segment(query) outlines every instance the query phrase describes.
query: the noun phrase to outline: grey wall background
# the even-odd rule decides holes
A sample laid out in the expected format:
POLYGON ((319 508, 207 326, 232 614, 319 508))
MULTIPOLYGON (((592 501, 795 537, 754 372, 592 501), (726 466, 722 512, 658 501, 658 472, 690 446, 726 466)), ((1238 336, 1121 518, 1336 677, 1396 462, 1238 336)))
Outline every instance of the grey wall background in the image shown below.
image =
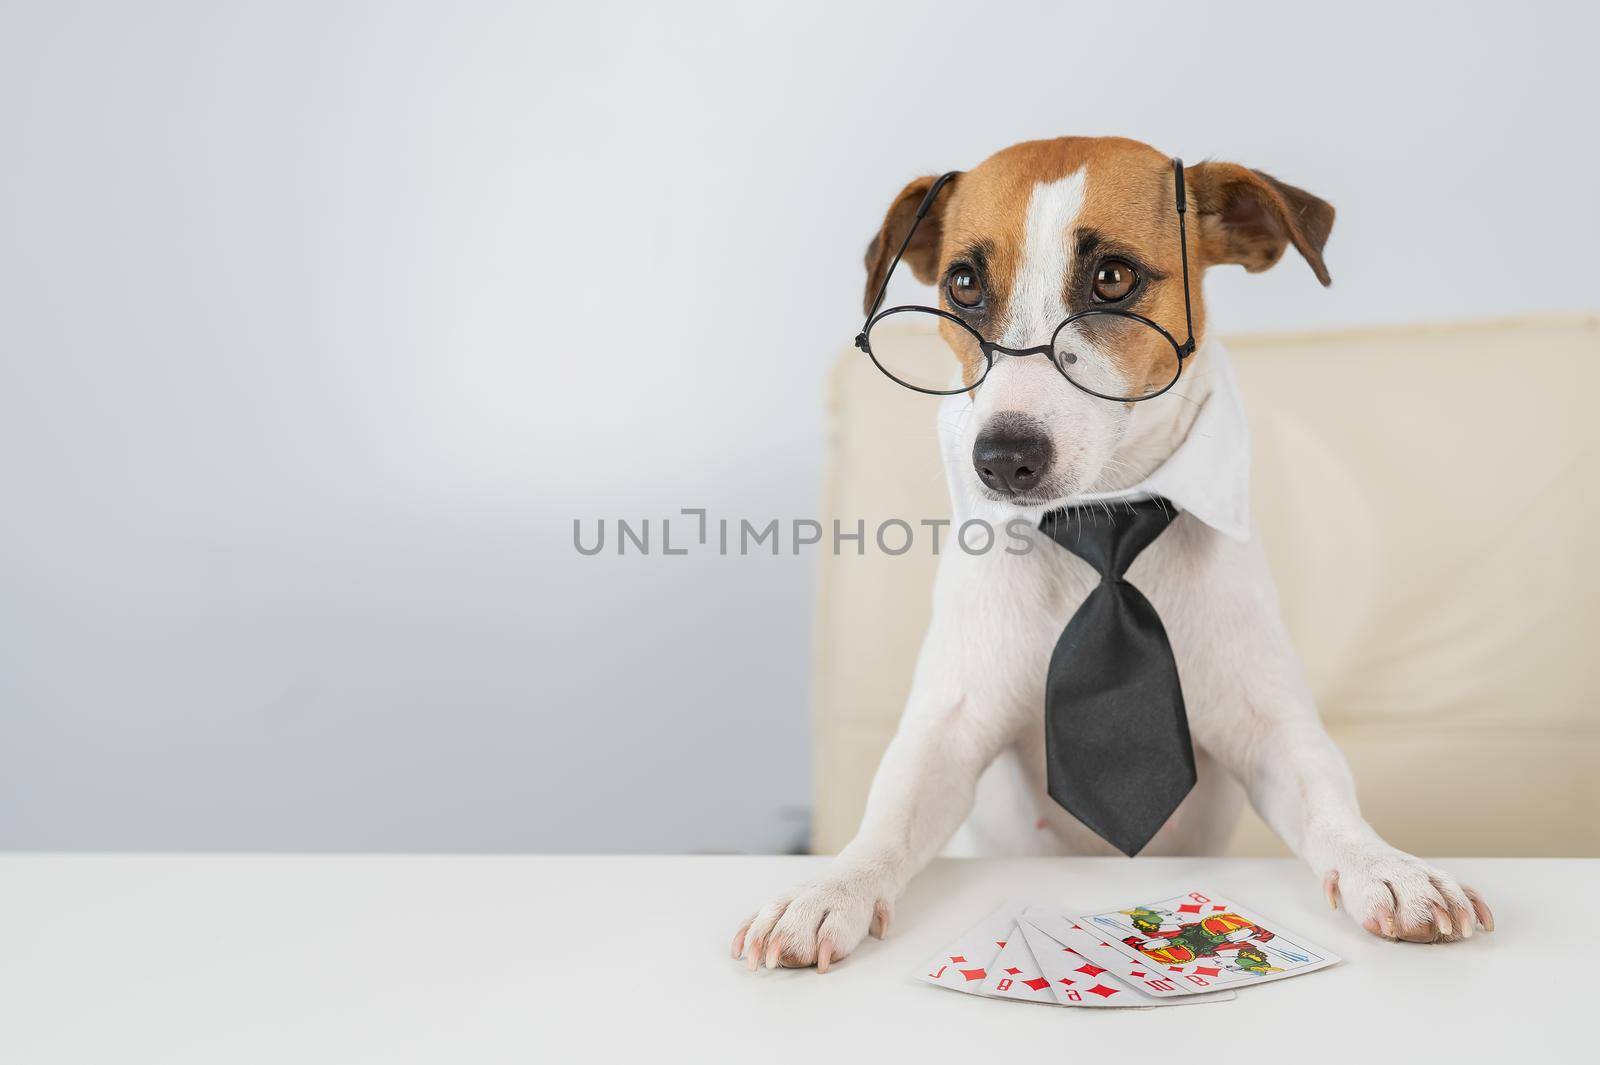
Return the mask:
POLYGON ((1221 273, 1206 282, 1216 324, 1230 330, 1440 318, 1596 306, 1595 7, 1581 3, 1324 5, 1312 20, 1282 3, 700 5, 9 2, 0 7, 0 846, 14 848, 609 850, 786 849, 804 834, 812 558, 578 558, 570 543, 574 517, 660 517, 692 505, 732 518, 809 515, 818 496, 823 373, 857 326, 861 251, 889 199, 911 175, 964 166, 1019 138, 1123 132, 1185 156, 1236 159, 1317 191, 1339 206, 1326 293, 1297 262, 1263 277, 1221 273))

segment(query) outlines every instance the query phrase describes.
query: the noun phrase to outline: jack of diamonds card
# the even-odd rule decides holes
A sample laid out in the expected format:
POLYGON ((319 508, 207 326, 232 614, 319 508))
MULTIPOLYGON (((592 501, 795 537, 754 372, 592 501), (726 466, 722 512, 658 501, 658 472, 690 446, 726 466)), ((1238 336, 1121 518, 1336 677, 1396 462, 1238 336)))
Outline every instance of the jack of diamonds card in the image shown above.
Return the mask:
POLYGON ((1076 923, 1091 933, 1076 949, 1098 959, 1118 958, 1159 967, 1160 979, 1144 981, 1141 989, 1155 996, 1199 994, 1294 976, 1332 965, 1340 960, 1335 954, 1215 893, 1194 891, 1164 899, 1078 918, 1076 923))
POLYGON ((1069 1006, 1129 1008, 1198 1004, 1234 999, 1234 991, 1222 990, 1207 995, 1167 997, 1145 989, 1153 981, 1159 983, 1161 975, 1150 965, 1115 956, 1104 957, 1109 966, 1100 965, 1076 948, 1086 942, 1099 943, 1064 915, 1047 907, 1034 906, 1025 911, 1019 923, 1034 957, 1060 1003, 1069 1006))

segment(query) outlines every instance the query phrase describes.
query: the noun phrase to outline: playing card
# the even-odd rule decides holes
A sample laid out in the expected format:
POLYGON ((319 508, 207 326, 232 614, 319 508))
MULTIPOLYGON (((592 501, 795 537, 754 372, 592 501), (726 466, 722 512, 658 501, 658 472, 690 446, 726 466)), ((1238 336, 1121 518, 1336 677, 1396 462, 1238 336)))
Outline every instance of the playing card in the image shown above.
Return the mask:
POLYGON ((1083 955, 1070 944, 1092 938, 1075 926, 1070 918, 1049 908, 1036 906, 1024 911, 1019 923, 1032 955, 1061 1005, 1075 1006, 1133 1008, 1193 1004, 1229 1000, 1237 996, 1231 991, 1220 991, 1207 996, 1164 998, 1141 994, 1144 979, 1153 975, 1148 969, 1125 959, 1115 959, 1120 963, 1108 968, 1083 955))
POLYGON ((1005 945, 989 966, 989 974, 980 990, 981 994, 991 997, 1057 1004, 1057 998, 1051 989, 1051 981, 1044 976, 1025 936, 1025 929, 1014 923, 1006 938, 1005 945))
POLYGON ((1025 902, 1012 900, 1005 903, 955 940, 919 974, 920 978, 947 988, 973 994, 981 994, 991 963, 1004 948, 1018 916, 1029 905, 1025 902))
POLYGON ((1338 956, 1214 893, 1195 891, 1149 903, 1078 917, 1075 922, 1083 932, 1092 933, 1070 945, 1099 964, 1110 967, 1131 962, 1149 975, 1139 981, 1140 990, 1157 997, 1195 995, 1303 974, 1339 962, 1338 956))

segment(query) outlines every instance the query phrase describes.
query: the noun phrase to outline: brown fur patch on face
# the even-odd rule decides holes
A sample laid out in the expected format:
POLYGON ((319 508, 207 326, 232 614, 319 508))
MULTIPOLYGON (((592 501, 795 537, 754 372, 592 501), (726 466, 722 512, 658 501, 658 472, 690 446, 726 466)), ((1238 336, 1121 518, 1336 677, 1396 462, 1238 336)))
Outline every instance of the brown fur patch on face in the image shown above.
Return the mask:
MULTIPOLYGON (((947 186, 919 226, 903 260, 921 281, 937 286, 940 307, 960 317, 987 340, 998 343, 1010 323, 1016 276, 1023 265, 1027 211, 1036 187, 1084 170, 1084 198, 1080 212, 1060 238, 1073 254, 1062 300, 1068 314, 1103 307, 1134 312, 1159 324, 1179 343, 1186 339, 1183 270, 1171 159, 1148 145, 1127 139, 1071 137, 1021 143, 1000 151, 947 186), (1098 303, 1091 292, 1097 266, 1113 257, 1130 263, 1141 280, 1127 299, 1098 303), (954 265, 973 269, 980 277, 984 295, 979 307, 962 307, 950 299, 945 280, 954 265)), ((1267 269, 1292 242, 1326 285, 1329 279, 1320 254, 1333 222, 1333 208, 1313 195, 1236 164, 1205 163, 1186 170, 1190 204, 1189 267, 1194 335, 1197 345, 1206 328, 1200 273, 1214 263, 1241 263, 1251 270, 1267 269)), ((1109 317, 1083 320, 1077 332, 1116 359, 1125 379, 1154 390, 1170 380, 1173 346, 1154 331, 1135 322, 1109 317)), ((864 303, 870 303, 934 178, 915 179, 897 196, 867 254, 868 275, 864 303)), ((969 386, 981 375, 985 359, 975 338, 957 326, 944 322, 939 332, 962 361, 969 386)), ((1046 345, 1052 336, 1029 337, 1021 346, 1046 345)))
MULTIPOLYGON (((1122 138, 1062 138, 1024 143, 1005 149, 967 173, 943 218, 942 263, 961 263, 964 249, 981 244, 989 248, 984 306, 978 315, 954 305, 941 290, 942 307, 962 315, 988 339, 997 340, 1009 325, 1015 277, 1023 265, 1026 214, 1036 186, 1085 171, 1084 199, 1080 212, 1060 238, 1073 254, 1062 302, 1069 314, 1104 306, 1135 312, 1164 326, 1180 343, 1186 336, 1179 234, 1170 158, 1146 145, 1122 138), (1132 264, 1140 282, 1127 299, 1109 304, 1096 303, 1091 290, 1097 266, 1113 257, 1132 264)), ((1126 379, 1153 389, 1169 383, 1175 358, 1171 344, 1150 328, 1121 318, 1086 319, 1078 331, 1114 357, 1126 379)), ((1203 311, 1198 294, 1198 262, 1191 248, 1195 329, 1203 328, 1203 311)), ((969 352, 952 343, 963 360, 982 357, 968 341, 969 352)), ((1028 337, 1025 346, 1047 344, 1051 336, 1028 337)), ((946 339, 961 331, 949 326, 946 339)), ((980 367, 969 367, 969 381, 980 367)))

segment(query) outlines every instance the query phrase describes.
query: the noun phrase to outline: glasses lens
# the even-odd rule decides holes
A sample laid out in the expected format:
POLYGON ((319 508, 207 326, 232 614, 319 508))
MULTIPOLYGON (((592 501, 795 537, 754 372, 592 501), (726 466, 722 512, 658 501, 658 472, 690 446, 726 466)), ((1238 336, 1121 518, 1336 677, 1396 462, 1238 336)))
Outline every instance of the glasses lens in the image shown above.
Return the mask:
POLYGON ((901 384, 927 392, 950 393, 963 391, 967 387, 962 375, 963 362, 981 367, 983 358, 977 338, 964 328, 935 314, 913 309, 889 311, 874 321, 867 334, 871 356, 882 370, 901 384))
POLYGON ((1133 401, 1149 398, 1166 390, 1175 382, 1181 369, 1177 343, 1170 335, 1151 322, 1121 314, 1090 311, 1064 322, 1056 333, 1052 346, 1058 368, 1077 386, 1096 395, 1112 400, 1133 401))

